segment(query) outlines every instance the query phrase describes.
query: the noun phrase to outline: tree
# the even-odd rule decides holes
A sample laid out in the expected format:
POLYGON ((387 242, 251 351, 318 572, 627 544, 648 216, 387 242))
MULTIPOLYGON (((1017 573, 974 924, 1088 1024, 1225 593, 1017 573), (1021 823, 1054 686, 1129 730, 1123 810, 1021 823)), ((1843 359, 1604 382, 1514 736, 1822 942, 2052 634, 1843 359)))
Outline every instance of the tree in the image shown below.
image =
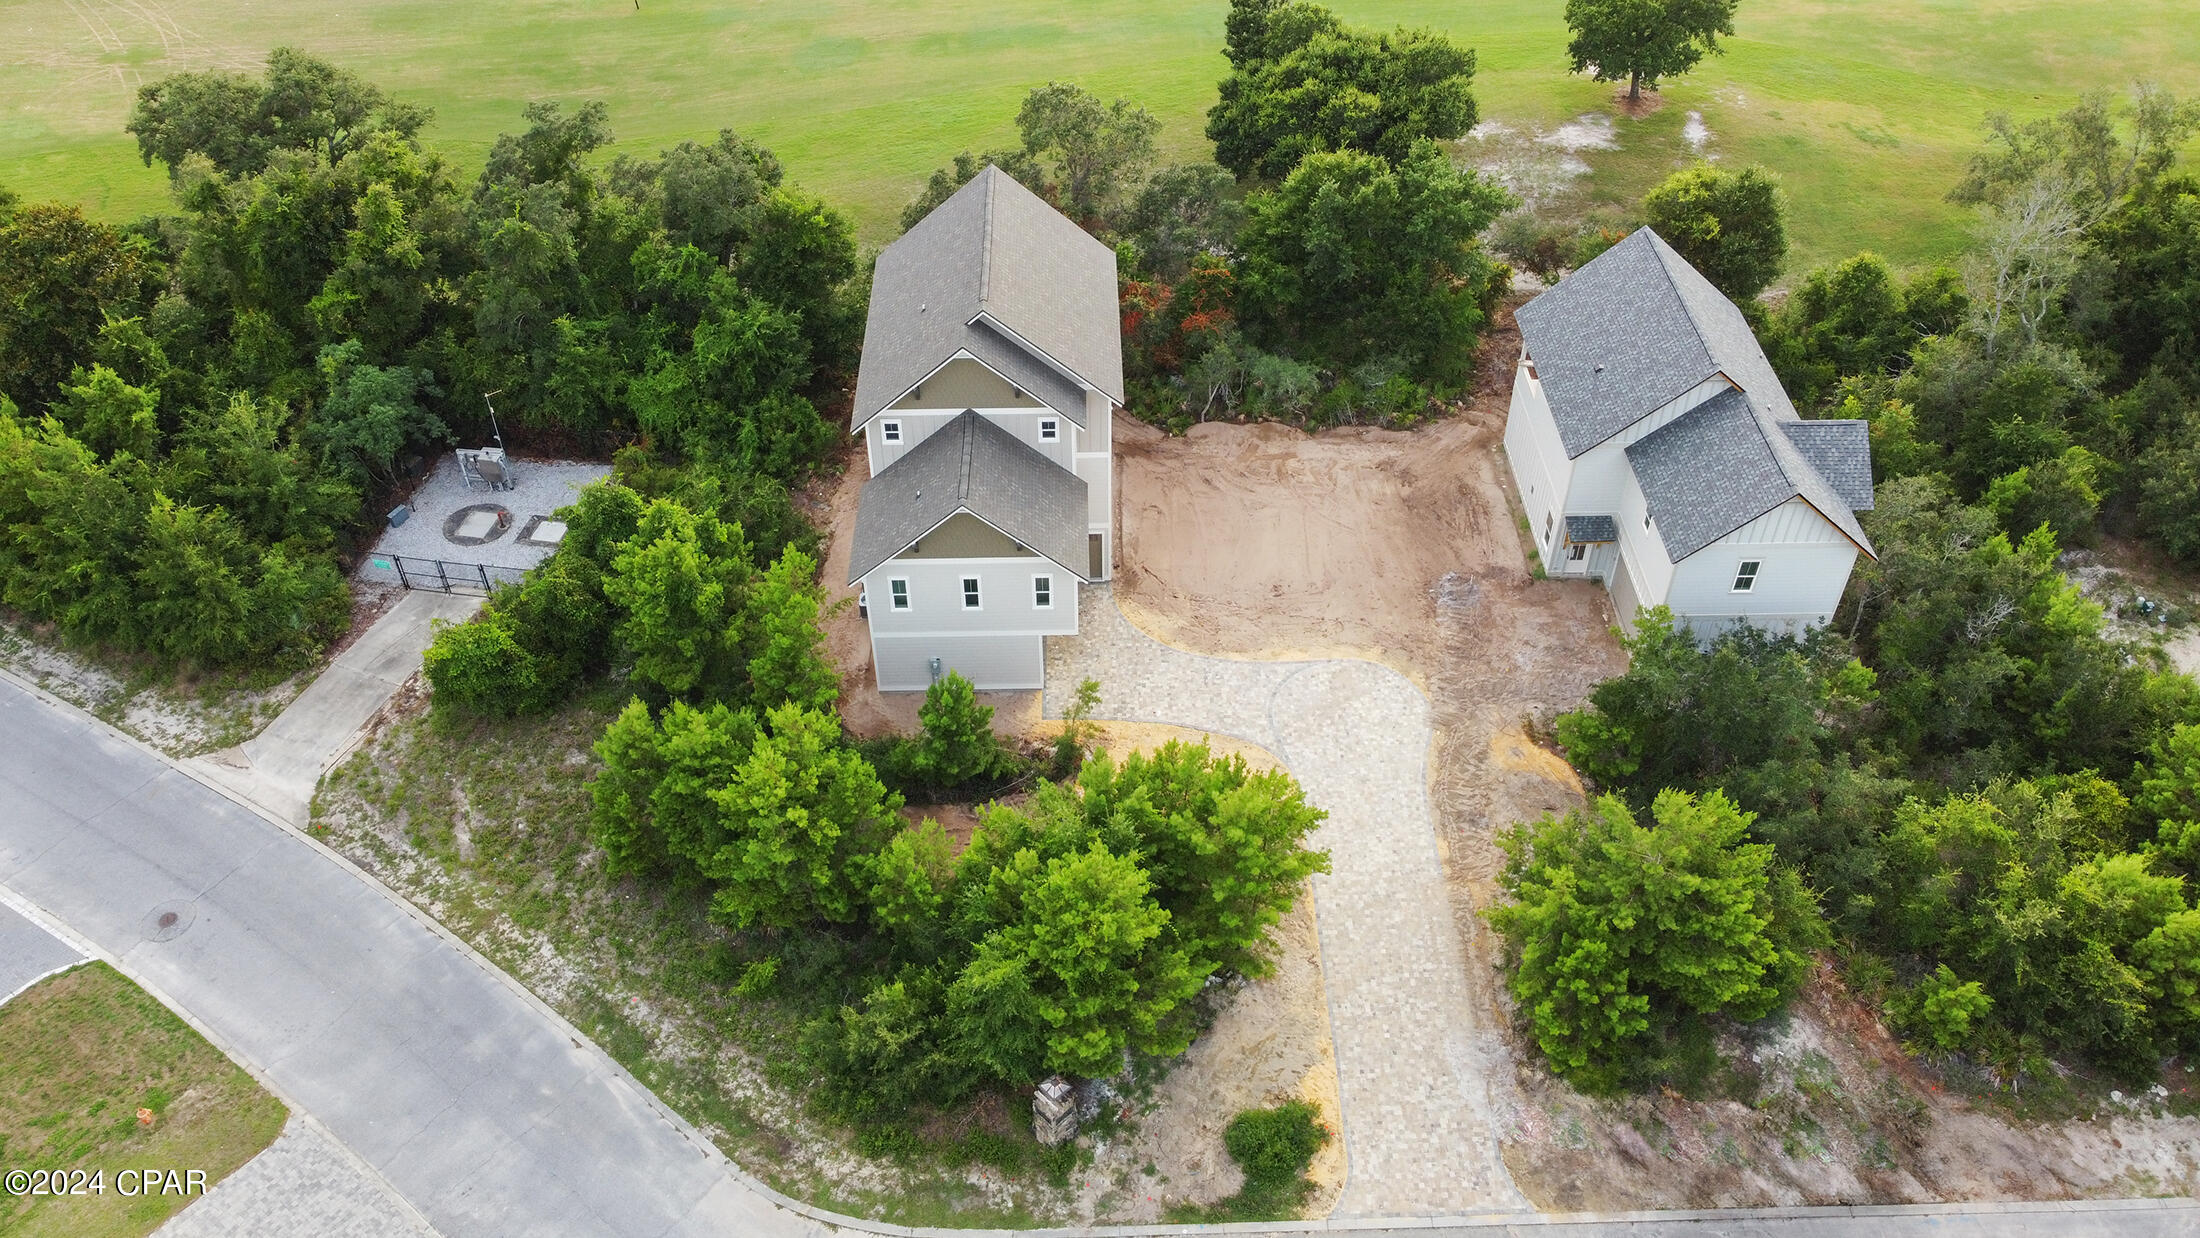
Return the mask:
POLYGON ((1051 82, 1028 93, 1015 119, 1028 157, 1052 169, 1059 192, 1059 207, 1073 219, 1088 223, 1111 220, 1128 192, 1143 180, 1153 160, 1160 122, 1142 107, 1120 98, 1109 106, 1075 84, 1051 82))
POLYGON ((371 133, 387 132, 409 140, 431 117, 425 109, 394 102, 357 75, 287 46, 271 51, 262 80, 216 71, 178 74, 141 87, 125 129, 136 137, 146 166, 159 159, 176 176, 191 155, 206 156, 213 168, 229 176, 263 171, 276 151, 313 150, 332 166, 371 133))
POLYGON ((729 784, 757 738, 756 715, 717 704, 701 710, 676 700, 658 717, 638 698, 631 701, 594 747, 604 766, 590 783, 592 836, 605 851, 608 871, 617 876, 664 871, 685 879, 700 879, 704 863, 728 843, 724 814, 714 795, 729 784))
POLYGON ((1089 824, 1116 849, 1140 854, 1153 881, 1157 902, 1169 912, 1176 940, 1203 969, 1221 968, 1252 976, 1267 975, 1273 966, 1266 956, 1269 930, 1293 905, 1311 874, 1328 871, 1328 853, 1307 850, 1303 840, 1328 814, 1307 804, 1298 785, 1280 769, 1254 775, 1241 757, 1215 758, 1206 745, 1171 741, 1150 755, 1134 753, 1119 767, 1103 753, 1087 763, 1079 779, 1082 810, 1089 824))
POLYGON ((740 527, 722 525, 713 515, 698 516, 675 502, 656 499, 643 511, 634 538, 621 544, 603 581, 604 594, 622 613, 615 629, 616 641, 633 657, 635 681, 672 697, 693 699, 707 694, 728 692, 740 671, 735 656, 742 638, 738 627, 752 571, 740 527))
POLYGON ((110 226, 86 219, 76 206, 37 204, 19 209, 0 222, 0 393, 26 412, 43 409, 57 397, 61 384, 81 361, 89 358, 108 315, 123 316, 135 312, 145 271, 137 248, 110 226))
POLYGON ((752 700, 761 708, 788 702, 812 710, 830 710, 839 695, 839 677, 826 651, 821 619, 825 609, 823 587, 816 581, 817 562, 803 551, 789 547, 753 586, 743 627, 753 642, 747 665, 752 700))
POLYGON ((1628 100, 1639 103, 1644 86, 1655 89, 1661 79, 1688 73, 1705 55, 1723 52, 1717 37, 1734 35, 1733 18, 1738 0, 1566 0, 1565 19, 1574 36, 1567 46, 1573 72, 1590 72, 1596 81, 1628 81, 1628 100))
POLYGON ((1456 139, 1474 126, 1477 111, 1469 88, 1475 68, 1475 53, 1434 32, 1402 29, 1387 34, 1347 29, 1329 10, 1303 0, 1234 0, 1226 24, 1226 52, 1233 69, 1219 86, 1220 100, 1209 112, 1206 134, 1216 145, 1216 161, 1238 176, 1280 181, 1310 153, 1354 150, 1403 162, 1422 141, 1456 139))
POLYGON ((1311 155, 1274 191, 1253 196, 1242 236, 1238 302, 1249 334, 1262 346, 1344 369, 1377 359, 1397 358, 1417 377, 1436 378, 1464 373, 1499 288, 1495 266, 1475 238, 1511 202, 1503 190, 1470 171, 1458 169, 1433 142, 1424 142, 1395 167, 1377 156, 1349 151, 1311 155))
POLYGON ((2153 84, 2141 82, 2120 107, 2106 89, 2084 93, 2075 106, 2058 115, 2020 124, 2004 111, 1986 116, 1987 141, 1972 156, 1965 176, 1948 195, 1954 202, 1989 206, 2031 193, 2043 180, 2060 184, 2082 228, 2106 213, 2132 191, 2146 187, 2171 166, 2181 145, 2200 127, 2200 103, 2182 102, 2153 84))
POLYGON ((1789 249, 1784 224, 1784 197, 1771 173, 1757 166, 1731 172, 1706 163, 1672 174, 1643 198, 1644 220, 1719 290, 1737 302, 1748 302, 1778 277, 1789 249))
POLYGON ((1030 1080, 1055 1071, 1100 1077, 1120 1071, 1125 1050, 1171 1057, 1189 1044, 1192 1030, 1183 1016, 1184 1004, 1199 990, 1204 978, 1165 934, 1170 915, 1152 901, 1149 879, 1134 862, 1095 843, 1089 850, 1044 861, 1032 850, 1020 850, 986 878, 983 896, 997 926, 986 933, 948 991, 947 1003, 961 1055, 1003 1080, 1030 1080))
POLYGON ((2188 1048, 2200 1043, 2200 910, 2183 910, 2167 918, 2134 950, 2147 984, 2157 1023, 2174 1041, 2188 1048))
POLYGON ((153 459, 158 431, 156 416, 160 393, 131 386, 107 366, 95 363, 89 373, 79 367, 61 390, 62 399, 55 405, 55 414, 76 438, 107 459, 125 452, 142 459, 153 459))
POLYGON ((357 516, 359 493, 340 480, 316 471, 306 451, 285 437, 291 411, 277 401, 239 393, 213 407, 188 413, 161 472, 164 486, 175 497, 226 511, 249 535, 264 543, 290 542, 302 548, 321 550, 332 544, 337 531, 357 516))
POLYGON ((710 797, 722 816, 719 845, 697 855, 697 867, 714 885, 712 915, 743 928, 758 924, 786 928, 821 920, 842 923, 856 920, 863 905, 858 859, 875 853, 899 818, 900 796, 889 794, 868 762, 841 743, 841 724, 835 715, 789 703, 765 712, 765 729, 710 797))
POLYGON ((762 204, 783 179, 783 169, 773 152, 728 130, 721 130, 714 142, 705 145, 685 140, 649 161, 622 155, 611 167, 609 179, 612 187, 655 215, 668 243, 674 246, 692 246, 726 263, 754 236, 762 204))
POLYGON ((545 693, 536 658, 523 646, 518 626, 509 618, 491 609, 468 622, 439 626, 423 657, 423 670, 433 690, 433 706, 485 717, 511 717, 532 709, 545 693))
POLYGON ((1500 838, 1508 860, 1499 881, 1511 900, 1488 913, 1516 961, 1509 985, 1554 1071, 1588 1089, 1610 1089, 1625 1077, 1633 1044, 1656 1025, 1716 1014, 1755 1020, 1777 1009, 1805 973, 1805 963, 1779 941, 1771 879, 1772 848, 1744 842, 1752 818, 1718 790, 1701 796, 1670 790, 1659 793, 1650 809, 1655 828, 1642 826, 1619 798, 1604 795, 1591 808, 1514 826, 1500 838))
POLYGON ((1244 219, 1244 205, 1235 197, 1235 183, 1228 172, 1215 164, 1175 164, 1156 173, 1139 193, 1125 223, 1124 233, 1135 245, 1145 269, 1158 278, 1173 281, 1183 278, 1198 254, 1227 252, 1233 248, 1244 219))
POLYGON ((952 670, 929 687, 919 713, 921 732, 909 756, 910 774, 925 784, 943 790, 957 788, 976 780, 994 776, 1005 768, 1009 759, 992 727, 993 707, 978 704, 972 683, 952 670))
POLYGON ((1815 759, 1833 736, 1836 723, 1855 716, 1875 699, 1874 674, 1823 633, 1801 639, 1743 627, 1724 633, 1705 648, 1661 606, 1641 611, 1634 635, 1623 641, 1630 654, 1628 673, 1598 684, 1587 708, 1559 716, 1555 728, 1570 760, 1601 786, 1622 792, 1631 803, 1644 807, 1664 788, 1700 789, 1720 784, 1738 771, 1770 762, 1815 759))
POLYGON ((431 371, 420 367, 361 365, 362 345, 355 339, 324 349, 317 360, 326 391, 316 417, 309 423, 308 440, 317 447, 324 469, 366 485, 385 486, 396 483, 400 462, 409 455, 451 440, 450 428, 423 406, 421 399, 441 396, 431 371))

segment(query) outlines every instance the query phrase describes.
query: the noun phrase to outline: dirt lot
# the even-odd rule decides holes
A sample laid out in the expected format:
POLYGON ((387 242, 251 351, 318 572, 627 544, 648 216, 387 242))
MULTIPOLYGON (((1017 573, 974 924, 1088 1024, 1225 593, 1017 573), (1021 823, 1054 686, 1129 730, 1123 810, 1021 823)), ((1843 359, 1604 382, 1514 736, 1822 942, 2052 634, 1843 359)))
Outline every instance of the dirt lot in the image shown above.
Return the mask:
MULTIPOLYGON (((1146 426, 1117 423, 1121 567, 1115 593, 1126 614, 1150 633, 1193 651, 1236 656, 1362 655, 1400 669, 1430 693, 1438 732, 1432 791, 1474 990, 1492 1024, 1510 1021, 1493 937, 1477 914, 1497 896, 1495 833, 1511 822, 1579 804, 1583 789, 1569 766, 1532 737, 1624 664, 1604 592, 1593 584, 1532 580, 1514 517, 1500 444, 1517 336, 1507 328, 1486 341, 1479 391, 1461 414, 1408 433, 1349 428, 1312 436, 1281 426, 1202 425, 1176 440, 1146 426)), ((2153 1116, 2153 1098, 2136 1098, 2091 1122, 2023 1124, 1940 1091, 1829 976, 1821 977, 1782 1028, 1733 1050, 1761 1080, 1754 1105, 1663 1096, 1604 1103, 1580 1097, 1515 1047, 1516 1077, 1496 1087, 1510 1124, 1505 1154, 1519 1187, 1544 1209, 1584 1209, 2038 1198, 2192 1191, 2200 1182, 2200 1121, 2153 1116)))

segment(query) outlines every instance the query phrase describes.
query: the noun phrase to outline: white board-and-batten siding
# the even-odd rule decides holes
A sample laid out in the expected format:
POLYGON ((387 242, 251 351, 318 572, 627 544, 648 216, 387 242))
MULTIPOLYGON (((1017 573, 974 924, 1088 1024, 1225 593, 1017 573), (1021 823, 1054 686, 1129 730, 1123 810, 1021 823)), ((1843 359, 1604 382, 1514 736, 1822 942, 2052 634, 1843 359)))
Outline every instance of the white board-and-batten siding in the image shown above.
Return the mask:
POLYGON ((1044 635, 1017 636, 933 634, 922 636, 883 636, 874 630, 872 643, 875 680, 880 691, 923 691, 932 684, 931 659, 940 658, 942 679, 948 673, 958 673, 980 690, 1035 690, 1044 687, 1044 635))
POLYGON ((1548 568, 1555 568, 1550 551, 1562 534, 1559 523, 1571 470, 1541 383, 1531 373, 1525 356, 1516 368, 1503 443, 1516 487, 1535 542, 1548 568))
POLYGON ((1827 623, 1837 608, 1859 548, 1805 501, 1797 497, 1699 550, 1674 568, 1665 603, 1703 637, 1745 621, 1762 628, 1792 631, 1827 623), (1740 564, 1750 559, 1760 563, 1753 587, 1739 594, 1732 589, 1740 564))

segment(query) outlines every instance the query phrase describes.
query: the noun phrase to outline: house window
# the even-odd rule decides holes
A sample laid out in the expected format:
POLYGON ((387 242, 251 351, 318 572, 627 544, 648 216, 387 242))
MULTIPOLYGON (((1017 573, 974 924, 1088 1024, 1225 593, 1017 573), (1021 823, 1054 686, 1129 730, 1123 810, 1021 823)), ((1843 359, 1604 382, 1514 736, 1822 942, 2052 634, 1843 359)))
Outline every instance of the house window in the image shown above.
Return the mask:
POLYGON ((909 591, 907 579, 889 579, 890 604, 893 611, 906 611, 910 609, 909 591))
POLYGON ((1580 543, 1574 543, 1569 546, 1569 559, 1576 562, 1584 560, 1588 548, 1586 544, 1580 543))
POLYGON ((895 444, 902 442, 902 427, 900 421, 888 420, 881 423, 882 438, 885 443, 895 444))
POLYGON ((979 578, 973 577, 965 577, 961 579, 964 609, 969 610, 975 610, 980 608, 979 578))
POLYGON ((1652 517, 1646 510, 1643 520, 1643 527, 1646 531, 1650 529, 1652 517))
POLYGON ((1043 610, 1052 608, 1052 581, 1049 575, 1034 576, 1034 608, 1043 610))
POLYGON ((1041 441, 1055 441, 1059 438, 1058 427, 1058 421, 1054 419, 1041 419, 1038 424, 1039 430, 1039 437, 1041 441))
POLYGON ((1748 592, 1752 590, 1760 569, 1760 560, 1743 560, 1739 564, 1732 588, 1733 593, 1748 592))

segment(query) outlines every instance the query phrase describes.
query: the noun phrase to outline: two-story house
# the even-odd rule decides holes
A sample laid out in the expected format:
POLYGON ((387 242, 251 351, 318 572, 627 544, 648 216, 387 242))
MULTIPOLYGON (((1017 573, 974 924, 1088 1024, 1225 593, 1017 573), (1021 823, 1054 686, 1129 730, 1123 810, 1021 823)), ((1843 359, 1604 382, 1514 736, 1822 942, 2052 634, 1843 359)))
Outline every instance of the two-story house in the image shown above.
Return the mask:
POLYGON ((875 681, 881 690, 922 690, 952 670, 986 689, 1032 689, 1044 684, 1044 637, 1076 634, 1080 585, 1109 578, 1113 553, 1111 423, 1124 394, 1115 253, 999 169, 990 166, 881 253, 877 262, 854 403, 852 431, 865 437, 870 478, 861 492, 848 579, 860 584, 872 640, 875 681))
POLYGON ((1592 576, 1607 586, 1622 624, 1631 630, 1638 607, 1663 604, 1702 638, 1738 623, 1791 632, 1829 621, 1858 554, 1875 554, 1855 515, 1874 503, 1867 422, 1800 419, 1741 311, 1655 233, 1643 227, 1517 311, 1522 339, 1504 444, 1539 554, 1551 574, 1592 576))

